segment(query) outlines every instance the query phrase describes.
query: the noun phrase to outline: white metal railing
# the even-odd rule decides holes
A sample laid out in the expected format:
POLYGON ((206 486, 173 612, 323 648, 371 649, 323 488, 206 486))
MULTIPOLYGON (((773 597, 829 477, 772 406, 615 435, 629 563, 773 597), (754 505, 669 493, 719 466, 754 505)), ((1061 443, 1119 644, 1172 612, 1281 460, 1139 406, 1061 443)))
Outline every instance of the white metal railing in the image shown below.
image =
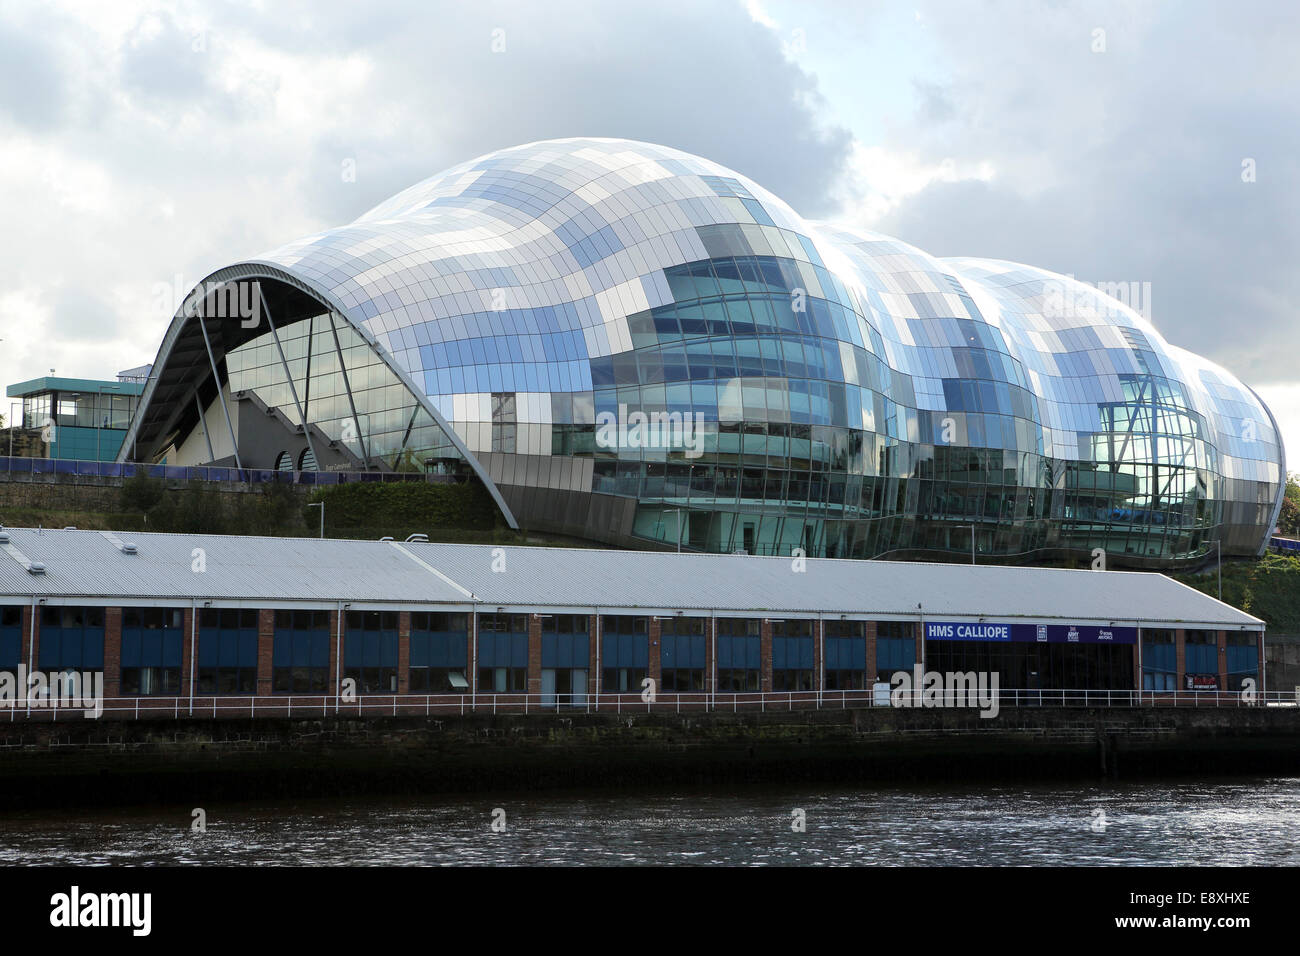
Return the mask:
MULTIPOLYGON (((964 699, 943 691, 908 691, 896 702, 872 690, 745 692, 661 692, 651 698, 637 693, 565 694, 512 693, 319 695, 281 694, 254 696, 143 696, 106 698, 98 702, 101 719, 174 719, 360 716, 459 716, 467 714, 626 713, 781 711, 884 707, 972 709, 994 702, 987 692, 982 699, 973 686, 964 699)), ((1075 708, 1300 707, 1296 692, 1162 691, 1066 689, 999 689, 995 697, 999 709, 1038 707, 1075 708)), ((49 720, 84 719, 89 708, 49 699, 0 700, 0 721, 24 719, 49 720)))

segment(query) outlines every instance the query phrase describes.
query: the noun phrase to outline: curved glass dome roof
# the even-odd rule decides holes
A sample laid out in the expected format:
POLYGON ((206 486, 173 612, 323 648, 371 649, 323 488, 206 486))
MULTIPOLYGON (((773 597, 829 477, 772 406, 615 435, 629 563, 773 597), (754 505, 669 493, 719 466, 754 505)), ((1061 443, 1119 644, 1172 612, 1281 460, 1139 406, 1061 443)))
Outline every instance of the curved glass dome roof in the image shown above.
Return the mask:
MULTIPOLYGON (((891 237, 810 222, 760 185, 716 163, 665 147, 623 140, 567 139, 529 144, 479 157, 408 188, 345 226, 312 235, 213 274, 214 282, 263 281, 269 311, 295 345, 278 361, 274 332, 225 337, 212 361, 229 394, 292 410, 293 427, 346 449, 372 467, 399 468, 438 446, 477 469, 517 523, 620 544, 653 542, 702 550, 870 556, 970 551, 1026 558, 1101 548, 1137 563, 1195 560, 1221 538, 1225 550, 1256 553, 1277 517, 1284 463, 1276 426, 1260 399, 1225 370, 1170 344, 1135 309, 1089 285, 1030 266, 983 259, 938 259, 891 237), (312 357, 332 352, 376 393, 357 406, 355 382, 333 387, 333 402, 312 403, 312 357), (334 349, 339 327, 355 339, 334 349)), ((144 443, 154 455, 186 446, 185 422, 167 433, 164 411, 142 412, 144 443)), ((164 342, 160 366, 192 317, 180 314, 164 342)))

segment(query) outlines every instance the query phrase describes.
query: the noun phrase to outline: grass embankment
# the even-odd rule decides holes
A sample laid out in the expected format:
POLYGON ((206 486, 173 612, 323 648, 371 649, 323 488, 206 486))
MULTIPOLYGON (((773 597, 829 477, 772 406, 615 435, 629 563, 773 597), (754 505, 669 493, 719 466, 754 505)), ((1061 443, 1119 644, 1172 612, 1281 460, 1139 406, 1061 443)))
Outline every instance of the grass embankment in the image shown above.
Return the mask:
POLYGON ((437 484, 421 482, 351 484, 318 488, 305 495, 301 487, 270 483, 247 493, 224 492, 219 486, 198 481, 172 488, 162 480, 138 476, 123 482, 115 509, 102 511, 24 507, 0 509, 0 521, 11 526, 172 533, 289 536, 314 536, 319 533, 320 511, 307 504, 324 502, 326 537, 362 539, 392 536, 400 540, 414 533, 426 533, 432 541, 503 544, 566 543, 510 530, 501 517, 494 501, 480 483, 437 484))

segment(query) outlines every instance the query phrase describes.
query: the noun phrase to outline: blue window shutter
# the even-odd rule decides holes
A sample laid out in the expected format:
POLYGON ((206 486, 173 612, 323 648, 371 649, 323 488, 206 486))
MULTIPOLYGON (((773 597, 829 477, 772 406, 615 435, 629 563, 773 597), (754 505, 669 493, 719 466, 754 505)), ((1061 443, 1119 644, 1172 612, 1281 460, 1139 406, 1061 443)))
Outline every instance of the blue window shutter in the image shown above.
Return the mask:
POLYGON ((315 667, 328 667, 329 661, 329 634, 324 632, 313 632, 309 640, 310 657, 308 666, 315 667))
POLYGON ((104 637, 102 628, 87 628, 84 637, 82 658, 79 664, 83 669, 92 670, 102 670, 104 665, 104 637))
POLYGON ((139 631, 134 628, 128 631, 124 629, 121 640, 121 666, 126 667, 141 667, 141 639, 139 631))
POLYGON ((163 637, 163 651, 162 666, 171 668, 180 667, 182 662, 182 636, 174 631, 169 631, 163 637))
POLYGON ((238 665, 242 667, 256 667, 258 663, 258 634, 253 629, 240 633, 238 640, 238 665))

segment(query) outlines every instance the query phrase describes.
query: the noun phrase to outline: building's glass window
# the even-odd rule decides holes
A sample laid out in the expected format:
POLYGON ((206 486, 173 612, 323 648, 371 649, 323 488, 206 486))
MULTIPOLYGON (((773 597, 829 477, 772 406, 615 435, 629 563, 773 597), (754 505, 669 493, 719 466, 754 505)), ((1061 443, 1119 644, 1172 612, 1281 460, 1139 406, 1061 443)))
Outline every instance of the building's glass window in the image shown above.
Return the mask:
POLYGON ((774 620, 772 624, 772 674, 774 691, 811 691, 814 686, 814 644, 813 633, 815 622, 811 620, 774 620))
POLYGON ((464 613, 416 612, 411 615, 409 690, 413 693, 437 694, 464 693, 468 691, 468 615, 464 613))
POLYGON ((825 686, 826 690, 860 690, 865 688, 866 672, 866 621, 830 620, 824 622, 825 686))
POLYGON ((179 695, 181 688, 181 673, 184 636, 182 608, 124 608, 122 612, 121 655, 121 691, 123 695, 179 695))
POLYGON ((200 611, 198 643, 198 693, 208 695, 229 694, 252 695, 257 693, 258 642, 258 612, 254 609, 227 609, 205 608, 200 611))
POLYGON ((478 617, 478 693, 526 692, 527 688, 528 642, 528 617, 520 614, 485 614, 478 617))
POLYGON ((1228 684, 1225 690, 1239 691, 1244 689, 1246 680, 1253 681, 1257 690, 1259 665, 1258 656, 1258 634, 1254 632, 1241 632, 1233 631, 1226 635, 1226 660, 1228 684))
POLYGON ((940 640, 928 643, 925 662, 927 670, 942 673, 956 672, 997 675, 1001 690, 1082 690, 1128 688, 1133 687, 1133 650, 1130 645, 940 640))
POLYGON ((356 691, 363 694, 384 693, 396 693, 398 689, 398 612, 373 610, 357 611, 349 610, 346 614, 346 630, 344 640, 344 678, 354 680, 356 691))
POLYGON ((40 637, 38 655, 40 669, 48 673, 70 670, 81 671, 101 671, 104 665, 104 609, 100 607, 64 607, 44 606, 41 612, 40 637))
POLYGON ((1186 680, 1185 689, 1218 689, 1218 636, 1216 631, 1196 630, 1186 630, 1185 635, 1184 671, 1186 680))
MULTIPOLYGON (((268 331, 231 349, 226 356, 231 391, 249 391, 280 411, 294 425, 300 425, 302 417, 280 355, 281 347, 295 381, 296 394, 304 401, 307 421, 332 441, 331 452, 360 469, 367 459, 399 472, 445 472, 459 470, 464 458, 438 423, 352 325, 327 313, 278 326, 275 337, 268 331)), ((277 448, 268 450, 259 467, 271 467, 277 448)), ((299 468, 324 464, 299 460, 299 468)))
POLYGON ((701 692, 706 690, 707 630, 707 618, 675 616, 661 621, 661 690, 665 692, 701 692))
POLYGON ((329 690, 329 646, 330 642, 329 613, 323 610, 282 610, 275 611, 275 629, 272 653, 272 676, 273 690, 278 693, 300 693, 323 694, 329 690))
POLYGON ((890 682, 894 673, 902 671, 912 672, 916 663, 916 627, 911 621, 878 621, 876 627, 877 681, 890 682))
POLYGON ((585 702, 590 649, 589 622, 586 615, 559 614, 545 617, 542 622, 541 646, 542 688, 544 703, 577 705, 585 702))
POLYGON ((733 618, 717 618, 716 652, 717 656, 717 692, 722 693, 733 693, 758 691, 761 687, 761 621, 757 619, 733 618))
POLYGON ((1143 690, 1172 691, 1177 690, 1177 661, 1175 631, 1166 629, 1143 629, 1141 633, 1142 679, 1143 690))
POLYGON ((602 641, 602 681, 601 690, 610 693, 641 693, 648 669, 648 618, 643 616, 613 615, 601 617, 602 641))
POLYGON ((0 606, 0 670, 16 674, 21 659, 22 641, 22 606, 0 606))

